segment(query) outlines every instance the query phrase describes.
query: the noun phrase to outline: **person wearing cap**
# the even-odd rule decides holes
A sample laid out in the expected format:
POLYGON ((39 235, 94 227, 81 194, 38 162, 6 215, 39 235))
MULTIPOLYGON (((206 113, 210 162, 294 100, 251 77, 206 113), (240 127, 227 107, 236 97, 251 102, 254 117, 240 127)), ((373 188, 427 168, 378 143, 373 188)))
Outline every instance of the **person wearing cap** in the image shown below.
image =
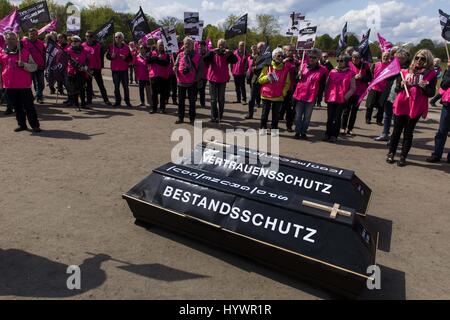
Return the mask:
POLYGON ((29 38, 24 37, 21 42, 24 49, 25 49, 32 55, 33 59, 37 65, 37 70, 32 73, 32 77, 35 91, 36 95, 36 101, 41 104, 43 103, 43 92, 45 85, 44 79, 44 75, 46 56, 45 42, 38 38, 38 32, 34 27, 28 30, 29 38))
POLYGON ((111 68, 114 85, 115 102, 114 107, 120 107, 122 98, 120 92, 120 85, 122 85, 124 93, 124 98, 125 102, 128 107, 132 107, 130 100, 129 89, 128 67, 130 62, 132 61, 132 55, 130 50, 128 46, 124 42, 124 36, 122 32, 115 32, 115 38, 114 43, 109 46, 106 54, 106 58, 111 61, 111 68))
POLYGON ((260 129, 260 134, 264 135, 268 132, 274 136, 278 136, 278 131, 279 111, 291 85, 289 74, 290 70, 283 62, 284 56, 283 50, 280 48, 276 48, 272 53, 272 61, 270 65, 263 67, 257 82, 261 85, 261 95, 263 112, 261 118, 260 129), (267 124, 270 111, 272 111, 271 132, 267 131, 267 124))
POLYGON ((96 40, 95 36, 93 31, 88 30, 85 35, 85 42, 81 45, 86 49, 91 52, 89 59, 89 68, 92 74, 92 77, 87 78, 86 89, 86 95, 87 105, 91 105, 94 94, 93 93, 93 79, 95 79, 99 89, 104 102, 106 105, 111 106, 104 83, 102 75, 102 69, 104 66, 104 49, 101 43, 96 40))
POLYGON ((69 93, 72 99, 73 104, 77 107, 80 107, 79 97, 81 101, 81 109, 90 109, 86 104, 86 87, 86 81, 89 76, 88 72, 89 58, 91 52, 84 48, 81 44, 81 37, 74 35, 76 36, 72 36, 72 41, 71 45, 64 50, 70 55, 71 59, 70 58, 67 65, 68 85, 69 93))
POLYGON ((0 54, 0 62, 2 82, 3 87, 6 91, 10 103, 16 112, 16 118, 19 126, 13 131, 18 132, 27 130, 27 119, 34 133, 40 132, 41 130, 33 100, 33 95, 31 90, 32 80, 32 73, 37 70, 37 64, 35 63, 31 54, 27 49, 23 48, 19 51, 19 45, 22 45, 18 41, 17 34, 8 31, 4 33, 6 45, 0 54))

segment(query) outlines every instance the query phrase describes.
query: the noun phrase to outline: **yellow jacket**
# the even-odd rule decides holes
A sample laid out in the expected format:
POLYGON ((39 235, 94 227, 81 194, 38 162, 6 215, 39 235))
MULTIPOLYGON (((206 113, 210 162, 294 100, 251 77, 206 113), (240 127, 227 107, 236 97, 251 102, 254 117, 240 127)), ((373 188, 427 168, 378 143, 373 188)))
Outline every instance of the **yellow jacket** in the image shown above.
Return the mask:
MULTIPOLYGON (((284 101, 285 96, 286 96, 291 84, 291 81, 289 75, 286 78, 286 80, 283 89, 282 93, 283 92, 282 96, 272 98, 266 97, 262 95, 261 98, 271 101, 280 102, 284 101)), ((268 71, 269 67, 265 66, 262 70, 260 75, 258 79, 259 84, 263 85, 269 83, 268 75, 268 71)), ((271 64, 273 69, 277 70, 281 70, 284 66, 283 62, 282 64, 276 64, 276 62, 272 60, 271 64)))

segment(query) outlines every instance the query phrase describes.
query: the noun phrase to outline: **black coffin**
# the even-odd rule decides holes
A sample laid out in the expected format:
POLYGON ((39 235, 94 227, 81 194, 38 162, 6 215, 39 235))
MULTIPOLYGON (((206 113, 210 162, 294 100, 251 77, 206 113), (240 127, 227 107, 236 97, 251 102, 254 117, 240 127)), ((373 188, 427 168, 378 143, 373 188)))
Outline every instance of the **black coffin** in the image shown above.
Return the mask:
MULTIPOLYGON (((179 164, 169 163, 157 169, 123 196, 137 220, 157 225, 239 254, 243 255, 287 274, 329 289, 345 296, 354 297, 364 288, 369 277, 366 272, 368 266, 375 264, 377 235, 372 235, 365 225, 365 215, 357 213, 353 207, 345 205, 341 206, 311 197, 310 193, 293 192, 273 183, 263 183, 267 179, 259 177, 257 181, 237 174, 226 174, 214 169, 212 163, 205 166, 188 164, 186 159, 179 164)), ((312 172, 312 177, 318 181, 321 174, 312 172)), ((200 147, 194 151, 202 150, 202 153, 211 149, 200 147)))

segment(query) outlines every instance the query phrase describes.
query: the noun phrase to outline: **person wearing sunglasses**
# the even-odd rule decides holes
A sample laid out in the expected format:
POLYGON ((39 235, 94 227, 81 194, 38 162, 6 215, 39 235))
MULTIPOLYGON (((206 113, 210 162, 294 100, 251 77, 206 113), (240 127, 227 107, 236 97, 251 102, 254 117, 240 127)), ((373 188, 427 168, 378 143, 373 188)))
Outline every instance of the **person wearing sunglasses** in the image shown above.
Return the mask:
MULTIPOLYGON (((383 105, 385 104, 381 101, 381 97, 388 84, 388 80, 384 80, 373 87, 369 92, 367 96, 366 107, 366 124, 371 124, 372 120, 373 110, 377 107, 376 121, 379 126, 383 126, 383 118, 384 110, 383 105)), ((391 61, 389 52, 383 52, 382 55, 382 60, 374 64, 371 71, 375 80, 385 68, 388 67, 391 61)))
POLYGON ((341 132, 343 135, 347 134, 352 135, 358 112, 359 106, 360 105, 358 102, 362 94, 366 92, 368 85, 372 80, 372 75, 369 64, 363 61, 360 52, 354 51, 352 55, 352 60, 349 64, 351 70, 355 73, 356 89, 355 93, 349 100, 347 105, 343 113, 342 127, 341 132))
POLYGON ((409 68, 401 71, 403 81, 397 83, 396 90, 398 94, 393 104, 394 122, 394 129, 390 140, 389 151, 386 161, 391 164, 395 162, 394 159, 401 136, 403 132, 403 143, 400 158, 397 164, 401 167, 406 166, 406 159, 412 146, 413 135, 416 125, 421 117, 426 118, 428 114, 429 99, 435 95, 436 90, 437 76, 433 68, 433 60, 434 58, 430 50, 422 49, 417 52, 409 68))
POLYGON ((307 139, 307 133, 315 102, 318 95, 322 95, 324 90, 328 74, 327 68, 319 64, 319 60, 321 56, 321 50, 314 48, 308 53, 308 63, 299 70, 298 81, 293 97, 295 105, 295 139, 307 139))
POLYGON ((341 54, 337 60, 337 66, 329 74, 324 95, 326 104, 328 104, 327 109, 327 123, 325 136, 323 140, 332 143, 336 142, 340 132, 343 111, 347 107, 349 100, 354 94, 356 89, 355 74, 350 68, 349 64, 351 59, 347 54, 341 54))
POLYGON ((290 83, 289 70, 287 66, 283 63, 284 55, 282 48, 276 48, 272 53, 272 61, 270 65, 263 68, 257 82, 261 85, 261 95, 263 112, 261 117, 260 130, 260 135, 271 134, 274 136, 278 136, 279 111, 291 85, 290 83), (269 114, 272 109, 271 131, 267 132, 267 125, 269 114))
MULTIPOLYGON (((435 149, 431 157, 426 160, 427 162, 432 163, 436 163, 440 162, 443 154, 445 145, 450 129, 450 62, 448 62, 447 67, 448 67, 443 77, 441 84, 441 91, 442 95, 441 100, 442 104, 442 108, 439 127, 438 131, 435 137, 435 149)), ((450 150, 447 156, 447 163, 450 163, 450 150)))
POLYGON ((69 54, 72 59, 68 62, 66 71, 68 76, 68 89, 71 100, 76 107, 80 108, 79 97, 81 101, 81 109, 90 109, 86 104, 86 98, 85 94, 86 90, 86 81, 89 76, 87 72, 88 71, 89 59, 91 52, 84 48, 81 44, 81 38, 78 36, 72 36, 72 41, 71 45, 66 48, 65 52, 69 54))
POLYGON ((102 69, 104 66, 103 58, 104 56, 104 49, 101 43, 96 40, 95 37, 94 32, 88 30, 85 35, 85 42, 82 43, 82 46, 87 50, 91 52, 89 59, 89 64, 88 66, 92 73, 93 77, 88 77, 86 85, 86 95, 87 105, 91 105, 93 97, 93 79, 95 79, 99 89, 104 102, 106 105, 111 106, 104 83, 102 75, 102 69))
POLYGON ((124 98, 125 102, 128 107, 132 107, 130 100, 129 89, 129 83, 128 70, 129 64, 132 60, 132 55, 130 50, 128 46, 124 42, 124 36, 122 32, 115 32, 114 43, 109 46, 106 54, 106 58, 111 61, 111 68, 114 86, 115 102, 114 107, 120 107, 122 99, 120 91, 120 86, 121 84, 124 92, 124 98))

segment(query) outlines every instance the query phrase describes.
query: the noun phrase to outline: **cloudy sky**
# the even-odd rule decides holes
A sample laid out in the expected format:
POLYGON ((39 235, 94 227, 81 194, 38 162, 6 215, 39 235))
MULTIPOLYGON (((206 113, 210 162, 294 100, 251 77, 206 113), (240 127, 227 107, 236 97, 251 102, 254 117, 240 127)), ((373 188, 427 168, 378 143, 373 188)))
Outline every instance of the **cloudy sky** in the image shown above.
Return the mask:
MULTIPOLYGON (((438 8, 450 13, 450 0, 411 0, 407 1, 397 0, 366 1, 356 0, 227 0, 113 0, 72 0, 75 4, 84 5, 95 3, 111 5, 115 10, 123 12, 136 12, 141 5, 145 12, 159 19, 165 16, 174 16, 181 18, 184 11, 200 11, 200 17, 207 23, 216 24, 223 22, 224 18, 230 14, 240 15, 248 12, 250 17, 250 25, 254 25, 254 18, 257 14, 264 13, 274 14, 279 20, 284 33, 287 29, 289 18, 289 13, 293 11, 301 12, 318 27, 319 34, 328 33, 333 36, 338 35, 346 20, 349 24, 349 31, 354 32, 360 35, 369 27, 373 29, 372 36, 374 41, 378 31, 392 42, 416 42, 423 38, 429 38, 440 41, 440 28, 438 16, 438 8)), ((56 0, 61 3, 66 3, 66 0, 56 0)))

